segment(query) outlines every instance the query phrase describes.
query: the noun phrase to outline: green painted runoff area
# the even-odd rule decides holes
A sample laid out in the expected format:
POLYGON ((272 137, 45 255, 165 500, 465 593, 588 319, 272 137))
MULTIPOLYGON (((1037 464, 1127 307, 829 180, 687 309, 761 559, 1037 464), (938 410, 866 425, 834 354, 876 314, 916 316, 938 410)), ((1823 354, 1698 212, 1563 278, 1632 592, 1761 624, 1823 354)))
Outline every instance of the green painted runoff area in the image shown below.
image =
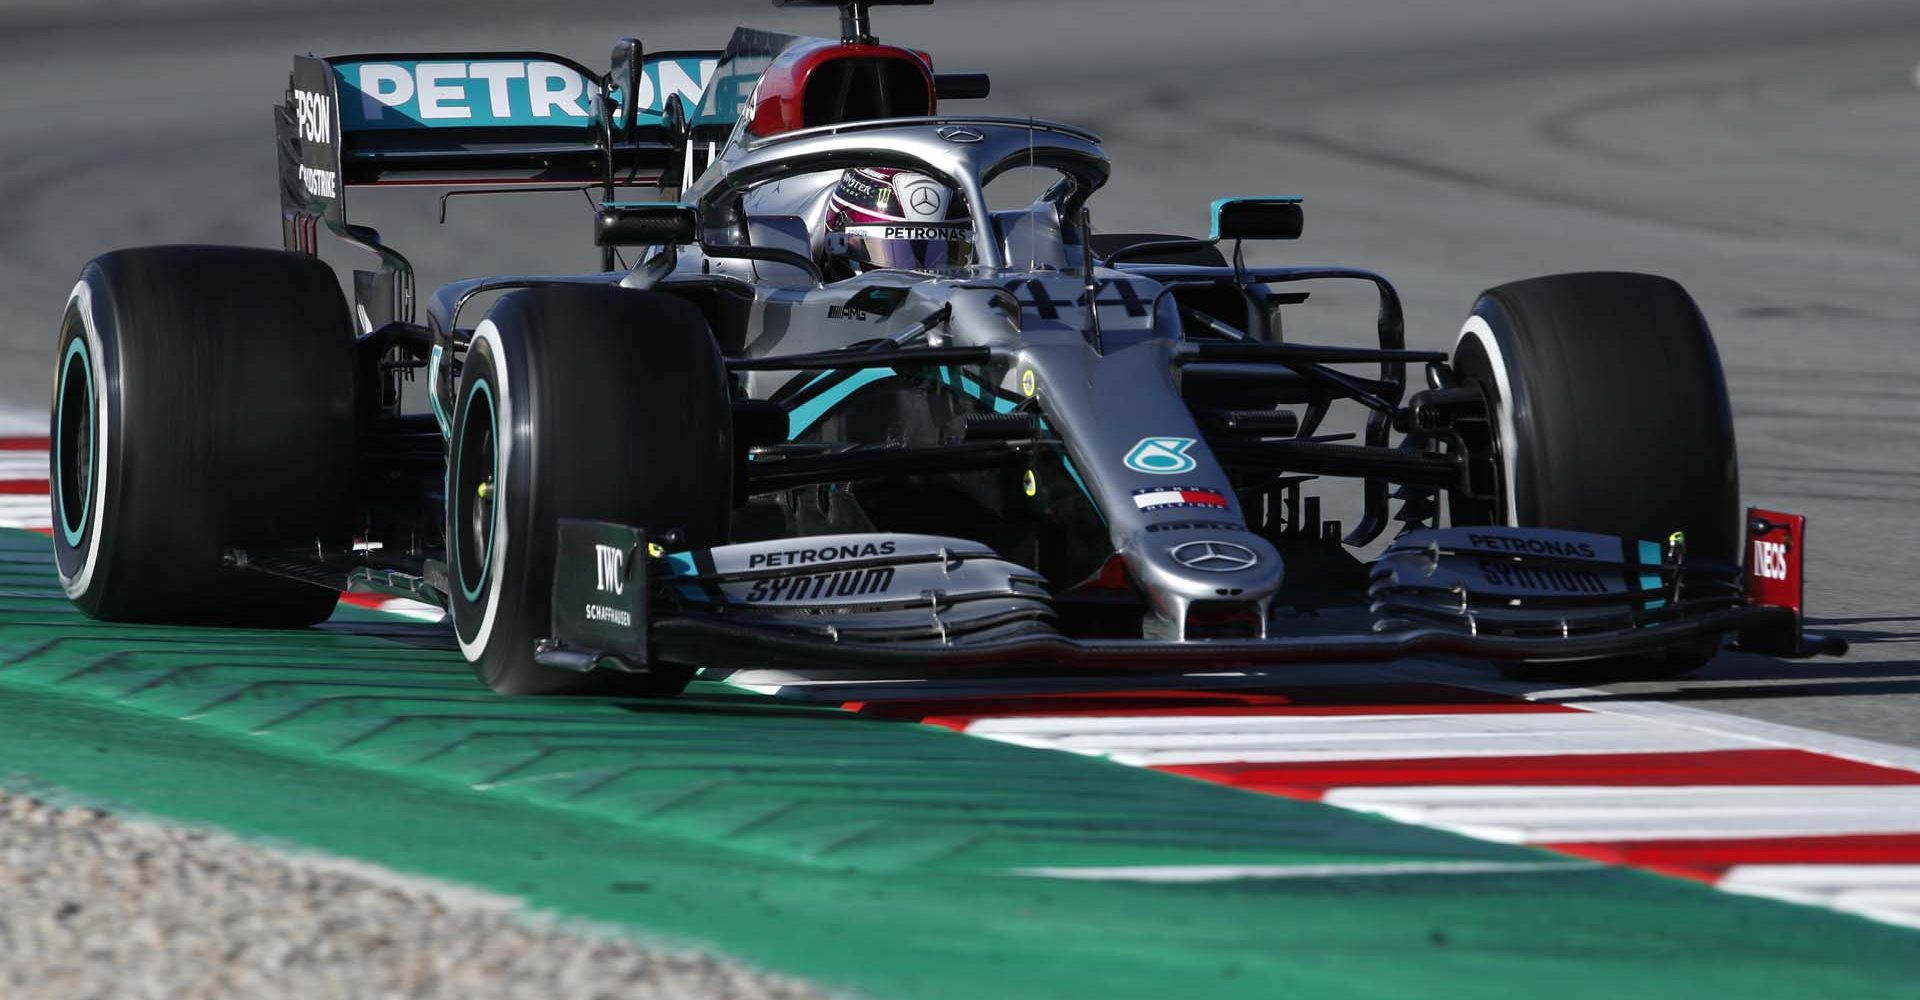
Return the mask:
POLYGON ((1302 877, 1177 884, 1063 880, 1011 874, 1034 866, 1390 864, 1432 862, 1562 863, 1566 859, 1066 754, 1007 746, 939 729, 777 701, 700 683, 678 701, 501 698, 477 686, 443 629, 347 610, 322 629, 278 633, 101 625, 78 616, 58 590, 44 537, 0 530, 0 782, 511 894, 540 910, 624 926, 648 937, 703 947, 828 986, 875 998, 1080 997, 1635 997, 1913 997, 1920 982, 1920 935, 1840 914, 1727 894, 1626 869, 1553 865, 1489 873, 1302 877))

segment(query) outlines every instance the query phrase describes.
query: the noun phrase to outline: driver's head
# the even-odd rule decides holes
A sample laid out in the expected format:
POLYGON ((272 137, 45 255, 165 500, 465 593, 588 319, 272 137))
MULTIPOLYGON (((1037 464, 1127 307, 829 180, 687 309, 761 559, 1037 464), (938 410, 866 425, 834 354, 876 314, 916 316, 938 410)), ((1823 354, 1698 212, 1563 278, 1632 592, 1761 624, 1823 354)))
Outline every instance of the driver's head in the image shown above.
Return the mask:
POLYGON ((893 169, 860 168, 845 170, 830 199, 827 216, 828 254, 845 259, 858 270, 873 268, 939 270, 973 263, 973 230, 963 205, 952 189, 925 174, 893 169))

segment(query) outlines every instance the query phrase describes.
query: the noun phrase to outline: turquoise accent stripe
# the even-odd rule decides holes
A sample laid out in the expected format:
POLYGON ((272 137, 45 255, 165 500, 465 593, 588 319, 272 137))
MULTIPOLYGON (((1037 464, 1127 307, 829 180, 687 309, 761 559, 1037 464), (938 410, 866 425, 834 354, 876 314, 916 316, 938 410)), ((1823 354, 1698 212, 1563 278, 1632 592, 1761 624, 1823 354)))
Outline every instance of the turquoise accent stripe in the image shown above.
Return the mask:
MULTIPOLYGON (((794 439, 857 391, 877 381, 894 376, 896 372, 891 368, 866 368, 789 412, 788 439, 794 439)), ((824 373, 808 383, 809 387, 828 375, 824 373)))
POLYGON ((1663 582, 1659 576, 1644 574, 1639 577, 1639 586, 1644 590, 1658 590, 1662 588, 1663 582))
MULTIPOLYGON (((1062 452, 1061 457, 1064 470, 1087 499, 1091 503, 1096 514, 1106 524, 1106 518, 1098 503, 1094 501, 1090 490, 1085 483, 1070 457, 1062 452)), ((1038 421, 1041 432, 1050 432, 1051 428, 1047 420, 1043 417, 1038 421)))
POLYGON ((1664 608, 1667 603, 1664 599, 1656 599, 1647 601, 1644 606, 1646 610, 1656 610, 1664 608))
POLYGON ((1079 489, 1092 505, 1095 512, 1100 518, 1103 523, 1107 522, 1104 512, 1092 496, 1090 491, 1079 473, 1070 457, 1063 454, 1061 457, 1064 469, 1079 489))
POLYGON ((688 576, 697 574, 692 554, 684 552, 668 553, 665 557, 672 575, 679 576, 688 576))
POLYGON ((1656 542, 1642 540, 1638 542, 1639 561, 1644 564, 1657 565, 1663 561, 1663 555, 1662 546, 1656 542))
POLYGON ((998 395, 970 376, 963 373, 960 377, 962 391, 983 401, 991 402, 994 411, 1000 413, 1014 412, 1019 404, 998 395))
MULTIPOLYGON (((478 584, 469 589, 463 568, 459 562, 458 542, 464 531, 450 531, 449 545, 452 550, 452 569, 467 600, 478 602, 491 569, 491 549, 494 538, 494 525, 489 523, 478 584)), ((470 414, 477 397, 485 395, 489 424, 494 427, 494 474, 492 478, 497 487, 500 481, 498 464, 501 450, 497 416, 489 384, 485 378, 476 378, 469 390, 466 408, 470 414)), ((460 450, 456 449, 451 484, 462 483, 459 473, 460 450)), ((446 502, 457 510, 457 497, 449 496, 446 502)), ((492 503, 498 504, 500 500, 497 491, 492 503)))
POLYGON ((62 533, 69 546, 78 546, 84 533, 90 509, 95 459, 93 451, 95 409, 92 393, 91 361, 84 337, 76 336, 69 344, 61 363, 60 394, 54 422, 53 445, 53 459, 51 467, 52 490, 58 510, 62 533), (80 491, 82 502, 77 523, 71 523, 64 502, 67 489, 61 480, 64 467, 62 455, 64 432, 64 411, 67 401, 65 386, 69 371, 76 357, 80 360, 86 395, 86 415, 85 468, 87 475, 80 491))

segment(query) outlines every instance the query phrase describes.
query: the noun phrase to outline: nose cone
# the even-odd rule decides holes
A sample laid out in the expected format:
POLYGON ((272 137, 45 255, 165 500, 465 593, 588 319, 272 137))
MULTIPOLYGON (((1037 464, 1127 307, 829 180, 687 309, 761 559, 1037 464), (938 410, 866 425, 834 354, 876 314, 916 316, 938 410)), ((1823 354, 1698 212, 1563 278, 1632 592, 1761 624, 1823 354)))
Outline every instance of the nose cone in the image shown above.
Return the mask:
POLYGON ((1184 639, 1188 611, 1196 601, 1251 605, 1263 624, 1273 596, 1283 579, 1284 567, 1278 551, 1265 539, 1246 531, 1205 530, 1144 532, 1124 554, 1134 578, 1144 584, 1156 615, 1163 621, 1162 633, 1184 639))

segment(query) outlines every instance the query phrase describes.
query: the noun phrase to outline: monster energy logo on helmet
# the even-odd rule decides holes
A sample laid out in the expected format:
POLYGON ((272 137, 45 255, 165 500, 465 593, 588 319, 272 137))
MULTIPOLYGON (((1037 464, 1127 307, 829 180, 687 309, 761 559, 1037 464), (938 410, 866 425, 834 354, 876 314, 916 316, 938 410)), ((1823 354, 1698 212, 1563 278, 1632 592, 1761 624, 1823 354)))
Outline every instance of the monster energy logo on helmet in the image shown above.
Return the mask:
POLYGON ((873 268, 939 270, 973 263, 973 231, 961 198, 945 184, 925 174, 895 169, 857 168, 844 172, 830 199, 828 213, 829 251, 841 257, 855 271, 873 268))

